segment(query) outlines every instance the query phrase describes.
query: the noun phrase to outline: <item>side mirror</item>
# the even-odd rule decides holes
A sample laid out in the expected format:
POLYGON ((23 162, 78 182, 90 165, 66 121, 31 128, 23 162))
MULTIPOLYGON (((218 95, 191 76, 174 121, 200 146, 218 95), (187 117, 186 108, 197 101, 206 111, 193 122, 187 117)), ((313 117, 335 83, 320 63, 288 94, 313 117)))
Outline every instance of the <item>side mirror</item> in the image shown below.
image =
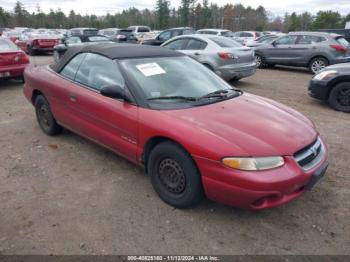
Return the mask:
POLYGON ((107 86, 103 87, 100 91, 101 95, 108 97, 117 99, 121 99, 127 102, 131 102, 131 100, 129 96, 127 95, 126 94, 124 89, 119 86, 115 85, 117 86, 107 86))
POLYGON ((273 41, 272 44, 275 48, 278 44, 276 41, 273 41))

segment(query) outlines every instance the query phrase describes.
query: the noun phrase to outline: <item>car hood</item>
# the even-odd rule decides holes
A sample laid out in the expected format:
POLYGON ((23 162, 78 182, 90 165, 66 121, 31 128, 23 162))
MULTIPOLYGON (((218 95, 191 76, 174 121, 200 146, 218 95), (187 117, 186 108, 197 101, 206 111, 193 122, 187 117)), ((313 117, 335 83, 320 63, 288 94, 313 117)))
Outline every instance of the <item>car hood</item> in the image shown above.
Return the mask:
MULTIPOLYGON (((315 140, 318 134, 312 122, 298 112, 288 107, 268 99, 245 93, 239 97, 231 99, 222 102, 186 109, 162 111, 180 120, 188 123, 193 129, 193 124, 198 128, 200 132, 205 134, 205 139, 214 139, 226 144, 225 147, 233 148, 239 148, 241 153, 251 156, 264 156, 291 155, 310 144, 315 140)), ((199 138, 200 134, 196 130, 196 137, 199 138)))
POLYGON ((329 70, 333 70, 346 71, 350 72, 350 63, 339 63, 341 64, 336 64, 329 66, 324 69, 324 71, 329 70))

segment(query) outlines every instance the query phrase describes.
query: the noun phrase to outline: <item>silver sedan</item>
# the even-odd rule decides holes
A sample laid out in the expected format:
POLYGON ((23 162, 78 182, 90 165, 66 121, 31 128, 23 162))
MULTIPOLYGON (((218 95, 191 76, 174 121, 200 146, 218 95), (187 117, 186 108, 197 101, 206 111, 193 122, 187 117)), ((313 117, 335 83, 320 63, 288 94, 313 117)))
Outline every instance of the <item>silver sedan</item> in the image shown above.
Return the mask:
POLYGON ((226 80, 236 80, 253 75, 256 70, 256 65, 254 57, 254 52, 251 48, 243 46, 235 41, 225 37, 210 35, 184 35, 173 38, 162 44, 163 47, 165 47, 182 52, 193 58, 207 67, 226 80))

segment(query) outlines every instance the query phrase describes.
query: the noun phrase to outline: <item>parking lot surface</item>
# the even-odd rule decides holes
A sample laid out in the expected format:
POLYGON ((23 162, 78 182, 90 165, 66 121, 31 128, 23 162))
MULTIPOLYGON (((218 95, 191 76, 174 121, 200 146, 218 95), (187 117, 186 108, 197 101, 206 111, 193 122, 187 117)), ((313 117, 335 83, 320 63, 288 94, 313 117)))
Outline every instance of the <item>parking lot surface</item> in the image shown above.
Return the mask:
MULTIPOLYGON (((350 185, 349 181, 350 139, 350 115, 332 110, 325 104, 307 97, 307 86, 311 76, 306 70, 277 67, 272 69, 258 70, 254 76, 232 84, 244 91, 271 98, 299 110, 313 121, 329 146, 331 164, 325 177, 313 190, 285 206, 260 212, 245 211, 204 200, 199 206, 184 210, 175 209, 162 202, 153 190, 149 180, 142 170, 103 148, 68 131, 57 137, 48 137, 38 127, 32 106, 24 99, 21 83, 14 81, 0 82, 0 254, 350 254, 350 185)), ((50 56, 37 56, 31 58, 34 64, 47 64, 52 60, 50 56)), ((232 119, 241 117, 232 113, 232 119)))

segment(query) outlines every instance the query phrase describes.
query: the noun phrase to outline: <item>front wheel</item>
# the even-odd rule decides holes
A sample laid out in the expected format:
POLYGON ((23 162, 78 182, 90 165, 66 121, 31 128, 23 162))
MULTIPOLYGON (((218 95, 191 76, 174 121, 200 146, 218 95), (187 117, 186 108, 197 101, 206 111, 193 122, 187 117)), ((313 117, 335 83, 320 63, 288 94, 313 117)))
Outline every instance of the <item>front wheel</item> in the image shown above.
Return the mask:
POLYGON ((200 202, 204 195, 200 175, 195 164, 189 154, 177 144, 170 142, 163 142, 155 147, 151 152, 147 165, 147 169, 154 189, 162 200, 168 204, 177 208, 184 208, 192 206, 200 202))
POLYGON ((350 82, 343 82, 334 86, 330 93, 328 101, 329 101, 330 106, 336 110, 348 113, 350 113, 350 82))
POLYGON ((42 95, 38 95, 35 100, 35 108, 37 120, 41 129, 48 135, 53 136, 58 134, 62 132, 63 128, 59 125, 57 123, 52 113, 48 102, 46 98, 42 95))
POLYGON ((313 59, 312 59, 311 63, 310 61, 309 69, 311 73, 316 74, 322 70, 329 65, 328 60, 322 57, 317 57, 313 59))

